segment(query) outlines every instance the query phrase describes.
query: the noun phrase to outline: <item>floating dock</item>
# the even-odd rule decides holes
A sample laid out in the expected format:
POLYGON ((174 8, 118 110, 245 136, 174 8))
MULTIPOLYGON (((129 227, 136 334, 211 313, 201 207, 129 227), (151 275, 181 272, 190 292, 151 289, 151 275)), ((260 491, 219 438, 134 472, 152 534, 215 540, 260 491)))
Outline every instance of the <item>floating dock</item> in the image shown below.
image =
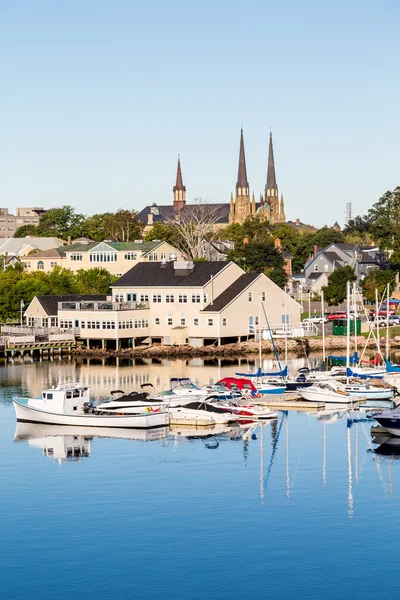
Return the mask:
POLYGON ((263 406, 280 410, 296 410, 301 411, 320 410, 325 408, 325 403, 321 402, 310 402, 303 400, 300 396, 292 395, 293 396, 282 398, 282 396, 269 397, 272 399, 257 399, 257 405, 263 406))

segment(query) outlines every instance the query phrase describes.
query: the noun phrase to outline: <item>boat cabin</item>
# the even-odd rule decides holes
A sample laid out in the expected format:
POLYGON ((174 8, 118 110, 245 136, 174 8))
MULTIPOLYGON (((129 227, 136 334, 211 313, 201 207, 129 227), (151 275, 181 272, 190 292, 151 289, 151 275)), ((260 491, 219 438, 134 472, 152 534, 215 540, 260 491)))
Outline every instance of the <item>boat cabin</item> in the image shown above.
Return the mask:
POLYGON ((63 385, 59 385, 49 389, 43 390, 41 398, 29 399, 28 406, 59 414, 72 414, 76 412, 82 412, 84 404, 90 401, 90 391, 88 387, 83 387, 78 384, 67 384, 63 385))

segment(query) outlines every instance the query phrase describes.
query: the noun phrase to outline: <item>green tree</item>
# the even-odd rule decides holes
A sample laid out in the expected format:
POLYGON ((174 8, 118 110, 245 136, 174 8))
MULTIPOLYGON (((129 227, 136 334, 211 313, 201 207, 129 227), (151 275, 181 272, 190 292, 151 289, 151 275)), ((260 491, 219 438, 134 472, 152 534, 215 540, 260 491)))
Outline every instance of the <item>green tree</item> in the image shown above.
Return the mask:
POLYGON ((109 224, 110 220, 114 214, 110 213, 101 213, 99 214, 95 214, 86 218, 83 222, 82 227, 82 235, 91 239, 97 242, 100 242, 110 238, 111 234, 109 224))
POLYGON ((381 270, 373 270, 368 276, 364 278, 362 287, 365 295, 366 299, 372 302, 375 302, 375 290, 378 289, 378 295, 380 299, 386 290, 387 284, 390 284, 390 293, 395 289, 396 281, 396 271, 390 270, 383 271, 381 270))
POLYGON ((31 224, 27 224, 20 227, 16 230, 13 236, 15 238, 22 238, 28 236, 38 236, 38 231, 36 226, 31 224))
POLYGON ((400 187, 396 187, 394 191, 387 191, 373 207, 368 211, 368 217, 371 223, 370 232, 375 242, 379 244, 380 250, 388 250, 389 259, 392 264, 400 265, 400 187))
POLYGON ((324 226, 315 233, 313 237, 313 246, 316 245, 320 247, 324 248, 333 243, 341 243, 345 242, 345 238, 342 232, 332 228, 324 226))
POLYGON ((282 255, 275 247, 273 242, 263 242, 251 240, 247 244, 239 243, 235 244, 235 249, 228 253, 228 259, 233 261, 246 271, 259 272, 263 272, 276 283, 281 287, 284 287, 286 280, 286 275, 283 266, 284 263, 282 255))
POLYGON ((346 266, 335 269, 330 275, 328 279, 328 285, 323 288, 324 292, 324 296, 329 306, 336 306, 343 302, 346 298, 347 292, 347 281, 353 282, 357 279, 354 271, 350 266, 346 266))
POLYGON ((114 241, 123 242, 133 241, 136 239, 141 239, 143 231, 144 225, 137 217, 137 211, 120 209, 116 213, 110 214, 106 219, 106 226, 110 236, 114 241))
POLYGON ((108 294, 110 291, 110 285, 119 278, 109 273, 106 269, 98 268, 93 268, 86 270, 82 269, 77 272, 76 277, 76 283, 77 293, 84 294, 108 294))
POLYGON ((70 236, 73 239, 81 236, 83 224, 85 217, 81 214, 77 214, 72 206, 66 206, 68 205, 58 208, 53 208, 46 211, 40 218, 37 230, 38 234, 42 237, 59 237, 65 240, 70 236))
POLYGON ((174 246, 177 246, 178 240, 177 231, 173 224, 169 223, 161 223, 156 221, 150 230, 145 234, 144 239, 145 241, 162 240, 174 246))
POLYGON ((229 225, 217 234, 227 240, 233 240, 238 243, 242 242, 244 238, 260 241, 268 241, 272 240, 269 222, 262 219, 260 215, 255 215, 246 218, 242 224, 234 223, 229 225))

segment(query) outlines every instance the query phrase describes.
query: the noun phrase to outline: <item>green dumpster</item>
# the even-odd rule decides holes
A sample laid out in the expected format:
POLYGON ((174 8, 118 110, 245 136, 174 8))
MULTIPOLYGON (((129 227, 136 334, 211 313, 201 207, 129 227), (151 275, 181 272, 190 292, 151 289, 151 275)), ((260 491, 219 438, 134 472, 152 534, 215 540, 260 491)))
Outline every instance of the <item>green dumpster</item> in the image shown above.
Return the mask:
MULTIPOLYGON (((332 335, 347 335, 347 319, 333 319, 332 335)), ((357 320, 352 319, 350 322, 350 335, 355 335, 355 322, 356 324, 356 328, 357 334, 361 334, 361 319, 355 319, 357 320)))

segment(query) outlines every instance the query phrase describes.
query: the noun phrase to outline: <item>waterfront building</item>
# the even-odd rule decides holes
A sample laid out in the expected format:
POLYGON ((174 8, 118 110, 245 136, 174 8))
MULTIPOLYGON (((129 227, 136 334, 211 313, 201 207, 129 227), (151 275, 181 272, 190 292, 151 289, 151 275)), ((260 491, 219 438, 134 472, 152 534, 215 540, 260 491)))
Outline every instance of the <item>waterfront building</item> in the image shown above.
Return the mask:
POLYGON ((165 263, 157 262, 139 263, 112 285, 112 296, 88 299, 80 297, 36 297, 24 312, 28 325, 49 323, 62 329, 74 329, 77 336, 89 346, 116 348, 130 347, 143 343, 157 343, 167 345, 189 344, 195 346, 206 344, 235 342, 254 338, 258 327, 266 324, 262 306, 264 306, 272 328, 281 328, 283 324, 298 324, 300 320, 300 305, 262 273, 246 273, 234 263, 221 261, 196 263, 175 261, 165 263))
POLYGON ((99 267, 107 270, 114 275, 121 276, 134 266, 140 262, 169 261, 182 259, 181 251, 164 241, 157 241, 145 242, 141 240, 133 242, 104 242, 80 243, 68 245, 32 254, 21 259, 22 263, 28 272, 40 270, 49 273, 54 267, 58 266, 75 271, 99 267))
POLYGON ((29 207, 25 208, 17 208, 16 215, 11 214, 8 208, 0 208, 0 238, 6 238, 13 237, 14 233, 22 226, 27 225, 37 226, 41 215, 46 211, 41 207, 29 207))

